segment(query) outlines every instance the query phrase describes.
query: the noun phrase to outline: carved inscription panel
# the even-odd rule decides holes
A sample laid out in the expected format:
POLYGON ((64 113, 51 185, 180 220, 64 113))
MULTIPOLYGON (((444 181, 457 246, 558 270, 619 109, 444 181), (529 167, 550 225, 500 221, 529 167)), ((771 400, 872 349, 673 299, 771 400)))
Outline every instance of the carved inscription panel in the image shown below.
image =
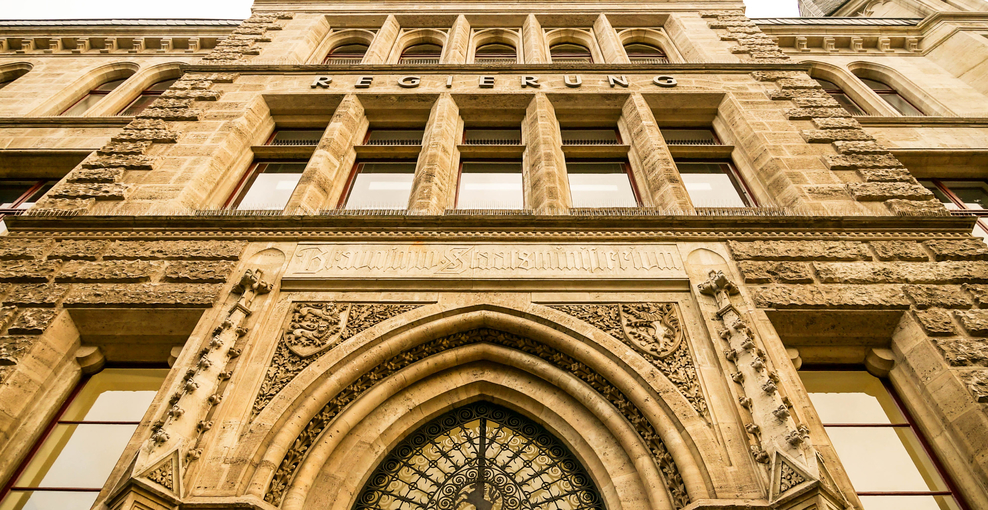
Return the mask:
POLYGON ((529 279, 563 278, 586 279, 687 279, 685 268, 675 244, 489 244, 483 243, 467 244, 417 243, 413 244, 299 244, 286 275, 286 280, 367 278, 410 279, 529 279))

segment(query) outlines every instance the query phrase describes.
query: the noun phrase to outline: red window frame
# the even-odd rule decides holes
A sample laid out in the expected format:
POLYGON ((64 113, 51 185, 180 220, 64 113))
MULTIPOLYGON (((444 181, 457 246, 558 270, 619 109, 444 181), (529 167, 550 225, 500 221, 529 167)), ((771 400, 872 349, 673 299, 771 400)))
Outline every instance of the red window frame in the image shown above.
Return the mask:
MULTIPOLYGON (((567 160, 567 164, 572 163, 593 163, 606 164, 613 163, 620 164, 629 180, 630 185, 637 207, 642 207, 643 202, 638 187, 632 167, 627 159, 611 159, 607 158, 599 159, 591 159, 582 158, 578 159, 567 160)), ((620 135, 618 132, 618 139, 620 144, 620 135)), ((601 208, 599 207, 590 207, 593 208, 601 208)))
MULTIPOLYGON (((53 184, 57 182, 53 180, 38 180, 19 196, 13 203, 11 207, 7 208, 0 208, 0 219, 7 215, 20 215, 29 209, 18 207, 33 197, 39 191, 49 184, 53 184)), ((4 179, 0 181, 1 186, 4 182, 15 181, 20 182, 27 181, 31 179, 20 180, 22 179, 4 179)))
POLYGON ((747 203, 746 207, 759 207, 759 203, 744 179, 742 177, 732 161, 726 160, 696 159, 690 158, 675 159, 675 164, 686 163, 693 163, 716 164, 726 168, 725 174, 727 174, 736 188, 742 192, 742 200, 747 203))
POLYGON ((579 43, 571 42, 560 42, 550 46, 549 50, 550 58, 555 64, 558 57, 562 59, 559 63, 567 62, 574 63, 594 63, 593 54, 589 47, 579 43), (586 54, 575 52, 568 52, 564 50, 561 52, 554 52, 553 49, 560 46, 574 46, 582 48, 586 50, 586 54))
POLYGON ((352 191, 355 179, 359 172, 361 165, 368 163, 379 163, 383 162, 392 163, 406 163, 414 165, 417 165, 417 160, 407 159, 388 160, 374 159, 369 160, 356 161, 353 166, 346 182, 344 191, 339 198, 336 209, 344 209, 352 191))
POLYGON ((240 203, 253 184, 259 174, 258 169, 261 165, 272 164, 285 163, 306 165, 308 160, 286 160, 262 159, 260 160, 255 160, 248 168, 241 178, 231 194, 224 203, 223 209, 230 210, 235 209, 240 203))

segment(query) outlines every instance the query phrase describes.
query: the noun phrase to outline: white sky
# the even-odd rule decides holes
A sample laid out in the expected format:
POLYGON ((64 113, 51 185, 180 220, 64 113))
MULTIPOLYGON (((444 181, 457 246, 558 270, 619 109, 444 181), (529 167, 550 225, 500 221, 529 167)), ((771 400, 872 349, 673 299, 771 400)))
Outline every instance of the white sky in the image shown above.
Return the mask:
MULTIPOLYGON (((216 18, 241 19, 247 17, 252 0, 171 0, 159 1, 125 0, 41 0, 27 1, 3 0, 3 7, 0 11, 0 19, 71 19, 94 18, 216 18)), ((798 16, 795 0, 745 0, 748 17, 793 17, 798 16)))

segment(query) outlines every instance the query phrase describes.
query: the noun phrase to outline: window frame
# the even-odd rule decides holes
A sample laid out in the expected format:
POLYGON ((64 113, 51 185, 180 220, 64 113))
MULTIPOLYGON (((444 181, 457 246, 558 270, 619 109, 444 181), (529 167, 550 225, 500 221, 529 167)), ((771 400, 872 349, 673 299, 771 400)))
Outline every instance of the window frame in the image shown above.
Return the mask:
MULTIPOLYGON (((681 173, 678 167, 679 163, 694 163, 717 164, 728 169, 725 173, 729 176, 737 191, 741 191, 741 199, 746 203, 745 207, 751 208, 760 207, 758 200, 753 193, 735 165, 731 160, 696 158, 682 158, 673 160, 677 167, 677 173, 681 173)), ((688 190, 686 195, 689 196, 688 190)), ((717 209, 715 206, 711 208, 717 209)), ((690 198, 692 203, 692 196, 690 198)))
MULTIPOLYGON (((171 81, 173 84, 181 79, 179 78, 167 78, 169 79, 160 80, 153 83, 144 88, 134 99, 129 102, 114 115, 119 116, 123 116, 123 113, 143 98, 148 97, 160 97, 166 90, 155 91, 150 89, 159 84, 171 81)), ((131 114, 126 116, 135 116, 141 113, 145 109, 151 107, 151 102, 149 104, 137 112, 131 114)))
MULTIPOLYGON (((120 88, 134 75, 132 74, 122 78, 116 78, 107 80, 94 87, 91 88, 83 94, 76 100, 59 112, 57 116, 68 116, 67 113, 80 103, 89 97, 97 95, 102 97, 79 115, 72 115, 70 117, 83 116, 93 108, 99 105, 109 95, 120 88), (99 88, 114 81, 119 81, 120 83, 112 89, 107 91, 98 90, 99 88)), ((127 104, 129 108, 130 103, 127 104)))
MULTIPOLYGON (((340 44, 331 49, 322 60, 322 64, 327 65, 332 64, 337 60, 346 60, 350 59, 355 60, 359 60, 361 64, 369 48, 370 44, 361 42, 349 42, 351 43, 340 44), (358 57, 356 53, 345 53, 338 56, 334 56, 334 52, 339 48, 349 46, 358 46, 356 45, 364 46, 365 50, 358 57)), ((338 64, 342 66, 347 64, 338 64)))
POLYGON ((553 43, 549 47, 549 56, 552 63, 586 63, 591 64, 595 63, 593 55, 593 52, 589 46, 577 42, 565 41, 561 41, 553 43), (561 54, 557 56, 565 60, 558 62, 556 61, 557 55, 553 55, 553 48, 558 47, 559 46, 575 46, 583 48, 586 50, 586 55, 569 54, 561 54), (588 59, 587 61, 577 61, 576 58, 583 59, 583 58, 588 59))
POLYGON ((503 159, 489 158, 467 159, 465 160, 461 158, 458 165, 453 205, 453 209, 458 210, 462 209, 469 210, 477 210, 470 208, 461 208, 459 205, 460 191, 464 164, 467 163, 471 164, 476 163, 516 163, 519 167, 519 174, 521 175, 522 185, 521 192, 522 204, 521 208, 515 209, 497 209, 507 211, 522 211, 526 210, 527 203, 526 198, 526 181, 523 161, 520 159, 503 159))
POLYGON ((623 50, 631 63, 634 64, 647 64, 670 63, 668 53, 658 45, 650 43, 638 41, 634 41, 630 42, 627 42, 622 45, 623 50), (662 56, 634 55, 628 52, 628 47, 637 45, 649 47, 654 49, 662 56), (664 62, 635 62, 636 57, 638 59, 645 59, 664 60, 664 62))
POLYGON ((26 202, 49 183, 53 185, 57 183, 57 180, 49 179, 42 179, 38 180, 32 179, 19 179, 13 178, 11 179, 0 179, 0 186, 5 182, 15 181, 16 182, 34 181, 34 184, 24 192, 13 202, 11 207, 5 208, 0 208, 0 221, 5 216, 9 215, 13 216, 22 214, 30 208, 20 208, 20 206, 26 202))
POLYGON ((920 114, 917 116, 930 116, 924 110, 920 108, 912 101, 907 98, 886 81, 879 79, 863 76, 856 74, 854 75, 869 90, 877 95, 887 105, 901 116, 909 117, 918 115, 910 115, 903 112, 897 107, 887 100, 884 96, 892 96, 897 97, 916 110, 920 114), (876 90, 864 80, 868 80, 883 85, 888 89, 880 90, 876 90))
POLYGON ((972 216, 976 218, 976 225, 988 234, 988 208, 984 209, 972 209, 968 208, 964 201, 949 188, 949 182, 961 182, 978 181, 984 183, 988 189, 988 179, 968 178, 950 178, 946 179, 932 178, 918 178, 921 184, 925 181, 932 182, 938 191, 942 192, 958 209, 950 210, 951 215, 960 216, 972 216))
MULTIPOLYGON (((417 159, 393 159, 395 160, 374 158, 374 159, 359 160, 355 161, 346 182, 343 193, 341 193, 336 209, 339 210, 349 210, 346 205, 353 190, 357 175, 359 175, 361 165, 369 163, 403 163, 410 164, 417 167, 417 159)), ((364 211, 374 209, 352 209, 364 211)), ((414 178, 415 172, 413 169, 413 187, 414 185, 414 178)), ((411 196, 411 189, 409 193, 409 199, 411 196)), ((405 208, 407 211, 408 203, 405 208)))
POLYGON ((827 94, 833 98, 836 95, 840 95, 844 97, 855 107, 856 107, 859 113, 848 111, 854 116, 864 116, 868 115, 865 109, 838 84, 831 80, 824 78, 815 77, 811 76, 811 78, 819 84, 827 94), (834 88, 829 88, 823 85, 820 81, 824 81, 831 84, 834 88))
MULTIPOLYGON (((223 210, 236 210, 243 199, 250 190, 258 175, 262 173, 257 171, 258 167, 262 165, 273 164, 294 164, 307 165, 308 160, 292 159, 265 159, 263 158, 254 160, 243 175, 223 205, 223 210)), ((280 211, 285 211, 283 207, 280 211)))
MULTIPOLYGON (((643 200, 636 181, 634 171, 627 157, 623 158, 602 158, 598 159, 578 158, 571 159, 566 161, 567 167, 567 187, 571 185, 568 168, 570 163, 587 163, 608 164, 612 163, 621 165, 624 171, 624 175, 628 178, 633 197, 637 205, 633 208, 639 208, 644 207, 643 200)), ((574 208, 585 209, 602 209, 606 207, 584 207, 574 206, 574 208)), ((570 188, 570 199, 572 203, 572 191, 570 188)), ((609 206, 616 208, 626 208, 619 206, 609 206)), ((620 142, 620 133, 618 135, 620 142)))

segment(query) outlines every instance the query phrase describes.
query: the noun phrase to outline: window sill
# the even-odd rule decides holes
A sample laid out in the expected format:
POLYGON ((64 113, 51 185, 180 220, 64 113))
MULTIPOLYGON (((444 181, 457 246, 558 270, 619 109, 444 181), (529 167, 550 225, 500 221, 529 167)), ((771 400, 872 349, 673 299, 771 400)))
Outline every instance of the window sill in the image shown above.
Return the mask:
POLYGON ((280 145, 278 146, 272 145, 262 145, 260 146, 252 146, 251 149, 255 157, 259 159, 267 159, 278 160, 282 159, 289 160, 306 160, 310 158, 317 146, 313 145, 289 146, 280 145))
POLYGON ((461 144, 456 147, 462 157, 477 158, 506 159, 518 158, 522 156, 526 148, 523 144, 505 145, 487 145, 461 144))
POLYGON ((730 158, 735 147, 731 145, 668 145, 669 151, 674 158, 691 159, 725 159, 730 158))
POLYGON ((421 151, 422 145, 356 145, 354 148, 358 156, 363 159, 399 159, 416 158, 421 151))
POLYGON ((626 157, 630 149, 630 145, 562 145, 563 154, 568 158, 622 158, 626 157))

